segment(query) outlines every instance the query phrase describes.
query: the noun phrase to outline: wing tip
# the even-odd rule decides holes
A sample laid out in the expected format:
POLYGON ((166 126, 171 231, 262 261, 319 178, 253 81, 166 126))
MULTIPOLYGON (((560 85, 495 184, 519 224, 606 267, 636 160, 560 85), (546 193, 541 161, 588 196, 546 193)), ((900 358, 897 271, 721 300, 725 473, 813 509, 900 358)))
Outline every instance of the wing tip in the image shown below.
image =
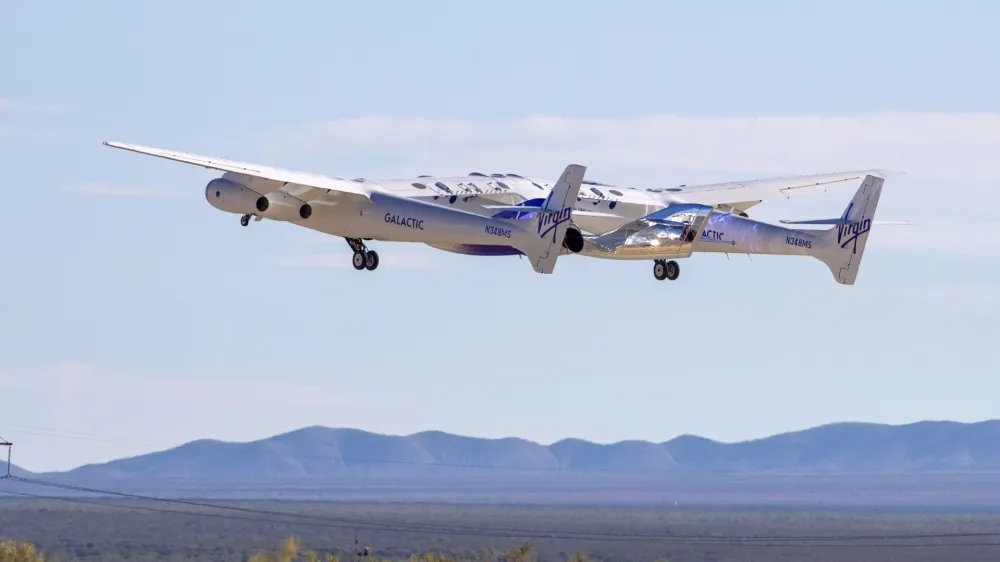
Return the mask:
POLYGON ((884 169, 876 169, 869 172, 869 173, 873 173, 883 178, 899 175, 906 175, 906 171, 895 169, 888 168, 884 169))

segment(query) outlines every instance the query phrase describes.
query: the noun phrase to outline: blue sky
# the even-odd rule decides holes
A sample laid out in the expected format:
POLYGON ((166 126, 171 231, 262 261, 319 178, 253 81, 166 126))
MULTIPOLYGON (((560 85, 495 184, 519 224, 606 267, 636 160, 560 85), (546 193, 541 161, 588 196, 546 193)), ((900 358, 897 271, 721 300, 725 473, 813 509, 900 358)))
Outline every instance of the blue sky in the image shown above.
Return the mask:
MULTIPOLYGON (((431 428, 488 438, 513 435, 548 442, 570 435, 603 442, 625 439, 665 440, 685 432, 733 441, 845 419, 898 423, 930 418, 975 421, 999 416, 995 317, 1000 311, 1000 224, 992 213, 999 201, 1000 75, 995 71, 1000 5, 993 2, 506 2, 493 7, 467 2, 248 2, 234 3, 12 3, 0 23, 0 157, 7 211, 1 220, 0 435, 17 442, 16 462, 34 470, 57 469, 156 449, 204 436, 244 441, 315 423, 403 434, 431 428), (586 164, 593 179, 643 187, 873 167, 905 170, 887 182, 878 218, 915 220, 918 226, 873 231, 857 286, 838 286, 820 262, 806 259, 708 255, 685 260, 677 283, 655 282, 648 264, 563 259, 554 276, 538 276, 523 260, 462 258, 416 245, 378 244, 382 265, 375 274, 352 271, 344 241, 266 221, 245 229, 203 201, 207 171, 103 148, 103 140, 133 142, 343 176, 396 177, 426 173, 517 172, 554 178, 570 160, 586 164)), ((769 219, 839 216, 851 192, 763 204, 751 216, 769 219)))

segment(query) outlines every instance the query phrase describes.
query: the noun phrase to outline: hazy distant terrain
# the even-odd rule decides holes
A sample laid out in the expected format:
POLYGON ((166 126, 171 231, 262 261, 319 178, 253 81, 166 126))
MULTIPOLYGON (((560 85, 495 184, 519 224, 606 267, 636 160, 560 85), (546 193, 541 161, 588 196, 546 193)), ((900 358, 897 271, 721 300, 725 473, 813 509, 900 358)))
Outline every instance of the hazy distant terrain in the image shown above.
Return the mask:
POLYGON ((471 438, 439 432, 427 432, 406 436, 390 436, 349 429, 310 427, 244 444, 201 439, 169 450, 71 470, 62 476, 94 479, 151 478, 269 480, 276 479, 328 477, 355 474, 413 477, 425 475, 428 468, 460 475, 470 469, 485 469, 497 476, 554 473, 597 474, 628 474, 785 473, 842 474, 847 473, 1000 472, 1000 420, 977 423, 923 422, 901 426, 855 423, 834 424, 731 445, 693 436, 682 436, 663 443, 628 441, 605 445, 569 438, 547 446, 518 438, 496 439, 471 438))
MULTIPOLYGON (((33 474, 17 466, 18 465, 11 464, 9 468, 11 475, 16 476, 20 476, 25 477, 30 476, 34 476, 33 474)), ((5 459, 2 461, 0 461, 0 476, 7 474, 8 467, 5 459)))
POLYGON ((291 534, 301 538, 305 548, 347 554, 359 528, 361 543, 399 561, 428 550, 468 554, 478 548, 506 549, 526 541, 533 542, 543 560, 565 560, 568 553, 585 552, 600 560, 762 560, 767 559, 880 561, 885 560, 994 560, 999 550, 1000 499, 1000 421, 969 424, 931 421, 902 426, 844 423, 730 445, 688 435, 662 443, 633 441, 603 445, 572 439, 544 445, 520 439, 479 439, 434 432, 391 437, 357 430, 311 427, 247 443, 200 440, 164 451, 71 470, 0 481, 0 534, 37 543, 61 560, 149 560, 169 556, 176 560, 234 562, 291 534), (159 501, 113 498, 107 491, 155 496, 159 501), (835 539, 843 536, 922 535, 907 539, 835 539), (987 535, 941 538, 943 534, 980 532, 987 535), (236 511, 203 504, 236 502, 236 511), (199 498, 171 503, 164 498, 199 498))
MULTIPOLYGON (((632 441, 603 445, 570 438, 547 446, 521 439, 478 439, 431 431, 408 436, 387 436, 357 430, 311 427, 243 444, 201 439, 169 450, 79 468, 65 472, 33 475, 37 479, 99 489, 161 496, 244 499, 571 505, 742 506, 853 508, 883 507, 909 509, 1000 510, 1000 424, 1000 420, 979 423, 925 422, 902 426, 853 423, 835 424, 731 445, 688 435, 662 443, 632 441)), ((78 493, 8 480, 3 489, 44 495, 78 493)))

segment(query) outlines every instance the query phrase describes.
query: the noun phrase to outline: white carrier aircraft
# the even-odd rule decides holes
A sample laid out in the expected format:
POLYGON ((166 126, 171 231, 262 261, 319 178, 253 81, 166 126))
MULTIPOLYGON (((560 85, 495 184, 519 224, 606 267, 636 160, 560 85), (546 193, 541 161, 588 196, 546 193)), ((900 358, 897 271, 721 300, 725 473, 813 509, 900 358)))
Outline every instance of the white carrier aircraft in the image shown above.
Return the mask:
POLYGON ((469 244, 481 247, 510 247, 527 256, 536 273, 551 274, 567 240, 578 252, 583 243, 578 230, 570 230, 573 208, 586 168, 579 165, 569 165, 532 218, 525 220, 494 218, 470 212, 455 204, 458 195, 447 196, 451 207, 396 192, 392 187, 362 180, 347 180, 161 150, 105 142, 110 146, 225 171, 222 177, 210 181, 205 188, 206 199, 217 209, 243 215, 241 222, 246 227, 251 215, 294 223, 323 232, 345 237, 354 251, 353 264, 356 269, 374 270, 380 262, 377 253, 366 249, 363 240, 379 240, 427 243, 433 245, 469 244))
MULTIPOLYGON (((747 216, 746 210, 767 199, 819 193, 856 184, 868 176, 881 178, 889 173, 878 169, 663 188, 636 189, 583 180, 584 167, 568 167, 560 181, 568 191, 553 188, 549 182, 512 173, 472 173, 466 176, 422 176, 400 179, 345 179, 123 143, 104 142, 108 146, 225 172, 221 177, 210 181, 205 189, 206 199, 216 209, 241 215, 241 225, 265 219, 287 222, 346 239, 354 252, 353 263, 356 270, 375 270, 380 256, 365 245, 365 240, 421 242, 439 249, 469 255, 489 256, 528 255, 536 271, 551 273, 558 253, 576 253, 613 259, 652 259, 656 279, 676 279, 680 271, 674 259, 688 257, 692 251, 725 251, 747 254, 746 248, 760 248, 753 235, 760 227, 754 226, 741 237, 742 247, 715 226, 747 216), (553 248, 532 248, 543 233, 553 248), (669 243, 682 231, 684 244, 669 243), (699 224, 682 224, 697 217, 699 224)), ((756 221, 726 224, 744 225, 764 225, 756 221)))

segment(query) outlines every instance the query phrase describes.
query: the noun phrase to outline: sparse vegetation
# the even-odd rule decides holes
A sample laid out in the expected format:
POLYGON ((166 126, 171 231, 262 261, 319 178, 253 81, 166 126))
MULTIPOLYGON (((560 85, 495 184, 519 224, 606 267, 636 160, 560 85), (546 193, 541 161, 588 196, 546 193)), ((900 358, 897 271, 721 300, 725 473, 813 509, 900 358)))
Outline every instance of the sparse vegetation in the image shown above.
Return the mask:
MULTIPOLYGON (((529 543, 524 543, 513 549, 505 550, 498 556, 487 550, 478 550, 469 558, 435 552, 426 552, 422 554, 411 554, 408 562, 536 562, 533 546, 529 543)), ((305 551, 300 553, 300 544, 298 538, 290 537, 282 541, 277 550, 254 553, 249 557, 248 562, 320 562, 320 557, 315 551, 305 551)), ((379 557, 370 552, 368 548, 357 549, 354 554, 357 559, 367 562, 395 562, 390 559, 379 557)), ((590 562, 586 555, 576 555, 566 560, 570 562, 590 562)), ((336 554, 328 552, 325 556, 325 562, 340 562, 341 558, 336 554)))
MULTIPOLYGON (((731 543, 690 543, 649 540, 577 540, 566 536, 599 532, 634 536, 671 534, 693 536, 812 536, 965 533, 996 532, 1000 527, 1000 514, 828 512, 690 509, 525 507, 409 504, 382 505, 279 502, 243 502, 239 505, 256 509, 299 513, 333 519, 497 529, 532 529, 542 531, 537 538, 503 538, 502 534, 435 534, 427 532, 376 530, 361 524, 358 531, 338 525, 324 526, 320 521, 299 525, 287 521, 208 517, 189 512, 166 513, 131 509, 164 506, 147 502, 99 500, 103 506, 50 501, 3 499, 0 503, 0 538, 20 541, 3 543, 0 562, 563 562, 742 562, 783 559, 809 562, 905 560, 909 562, 998 560, 1000 547, 983 545, 997 540, 978 537, 944 548, 908 547, 839 547, 778 544, 766 546, 731 543)), ((934 538, 920 540, 919 544, 948 543, 934 538)))
POLYGON ((20 543, 13 541, 0 542, 0 562, 45 562, 45 558, 38 552, 33 544, 25 543, 20 543))

